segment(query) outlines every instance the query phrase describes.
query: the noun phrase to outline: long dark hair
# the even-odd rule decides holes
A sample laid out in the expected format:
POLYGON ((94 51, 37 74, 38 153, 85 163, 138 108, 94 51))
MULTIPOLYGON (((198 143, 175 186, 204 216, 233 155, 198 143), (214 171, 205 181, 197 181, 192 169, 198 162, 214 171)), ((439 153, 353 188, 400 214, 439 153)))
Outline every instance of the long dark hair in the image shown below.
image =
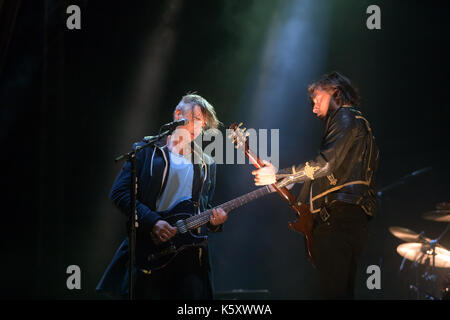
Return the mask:
POLYGON ((320 79, 313 83, 308 87, 308 91, 310 99, 313 100, 314 89, 320 89, 326 91, 330 93, 334 92, 332 96, 336 103, 340 106, 344 105, 359 106, 360 98, 357 90, 351 83, 349 79, 338 72, 337 71, 333 71, 322 76, 320 79))

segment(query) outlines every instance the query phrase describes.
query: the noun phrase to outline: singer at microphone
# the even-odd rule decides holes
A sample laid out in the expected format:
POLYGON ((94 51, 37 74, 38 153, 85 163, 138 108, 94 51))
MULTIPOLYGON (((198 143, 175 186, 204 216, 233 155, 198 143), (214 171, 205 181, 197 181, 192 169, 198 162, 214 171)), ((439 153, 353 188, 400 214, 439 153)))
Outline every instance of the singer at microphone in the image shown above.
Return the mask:
MULTIPOLYGON (((117 298, 123 298, 127 296, 140 300, 148 299, 211 300, 213 279, 210 277, 209 250, 207 245, 193 246, 188 243, 189 247, 174 257, 166 267, 151 273, 144 269, 149 252, 146 248, 153 246, 153 238, 162 243, 169 241, 177 235, 177 228, 164 219, 168 211, 173 212, 180 209, 184 213, 192 215, 205 211, 210 207, 214 207, 211 201, 214 193, 216 180, 216 164, 212 156, 208 154, 201 148, 190 150, 195 145, 194 141, 201 133, 204 128, 217 128, 220 123, 213 107, 207 100, 196 94, 184 95, 173 112, 173 121, 163 125, 158 135, 144 138, 144 141, 134 143, 135 149, 142 147, 136 157, 136 168, 137 186, 130 186, 132 169, 128 161, 120 170, 110 192, 110 198, 115 206, 128 217, 131 213, 131 190, 137 190, 136 201, 136 211, 138 227, 136 231, 136 244, 125 239, 114 257, 97 287, 97 291, 102 291, 117 298), (129 253, 136 251, 135 260, 129 253), (136 271, 129 276, 129 269, 136 271), (129 249, 132 244, 135 251, 129 249)), ((227 213, 221 208, 213 210, 208 222, 195 233, 203 237, 209 233, 219 231, 227 218, 227 213)))

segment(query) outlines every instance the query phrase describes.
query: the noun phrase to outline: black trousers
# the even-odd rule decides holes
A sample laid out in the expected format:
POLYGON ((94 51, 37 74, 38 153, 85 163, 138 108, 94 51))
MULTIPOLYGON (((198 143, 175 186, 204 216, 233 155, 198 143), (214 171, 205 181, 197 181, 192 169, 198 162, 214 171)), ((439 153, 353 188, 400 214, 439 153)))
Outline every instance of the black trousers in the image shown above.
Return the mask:
POLYGON ((315 258, 318 275, 320 294, 322 299, 354 299, 355 282, 358 260, 364 249, 367 243, 368 237, 368 221, 367 216, 363 210, 358 206, 336 201, 330 206, 326 208, 331 217, 324 223, 318 215, 315 218, 315 223, 313 231, 313 254, 315 258))
MULTIPOLYGON (((210 281, 208 267, 200 263, 199 258, 198 248, 192 248, 181 251, 171 263, 162 269, 154 271, 150 274, 146 274, 140 271, 137 272, 135 290, 135 298, 139 300, 208 300, 212 299, 212 289, 210 281)), ((206 248, 201 250, 207 250, 206 248)))

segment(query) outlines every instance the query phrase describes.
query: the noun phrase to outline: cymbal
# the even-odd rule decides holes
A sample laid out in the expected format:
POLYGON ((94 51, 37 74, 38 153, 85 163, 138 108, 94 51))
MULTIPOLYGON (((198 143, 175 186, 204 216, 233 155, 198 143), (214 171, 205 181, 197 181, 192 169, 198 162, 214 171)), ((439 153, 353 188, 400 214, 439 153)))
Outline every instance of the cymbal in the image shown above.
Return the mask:
POLYGON ((417 233, 409 229, 400 227, 389 227, 389 231, 396 237, 404 241, 409 242, 418 242, 422 240, 425 241, 429 242, 431 239, 424 237, 417 233))
POLYGON ((421 216, 425 219, 439 222, 450 222, 450 210, 433 210, 435 211, 431 211, 427 212, 421 216))
POLYGON ((443 202, 436 204, 436 209, 441 210, 450 210, 450 202, 443 202))
MULTIPOLYGON (((417 243, 405 243, 397 246, 397 252, 403 257, 411 261, 416 261, 421 264, 427 264, 431 266, 433 265, 433 259, 432 252, 430 248, 427 244, 417 243)), ((450 251, 449 251, 442 247, 435 247, 435 267, 444 268, 450 268, 450 251)))

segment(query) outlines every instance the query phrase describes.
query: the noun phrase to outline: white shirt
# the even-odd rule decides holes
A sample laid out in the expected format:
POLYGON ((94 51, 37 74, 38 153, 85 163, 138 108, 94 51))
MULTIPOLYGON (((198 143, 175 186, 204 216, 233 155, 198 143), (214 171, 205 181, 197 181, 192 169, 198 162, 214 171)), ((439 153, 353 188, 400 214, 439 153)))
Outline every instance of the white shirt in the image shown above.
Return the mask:
POLYGON ((174 152, 169 152, 170 162, 167 184, 164 191, 157 202, 156 208, 158 212, 170 210, 182 201, 187 200, 192 198, 193 173, 193 165, 189 157, 189 158, 174 152))

